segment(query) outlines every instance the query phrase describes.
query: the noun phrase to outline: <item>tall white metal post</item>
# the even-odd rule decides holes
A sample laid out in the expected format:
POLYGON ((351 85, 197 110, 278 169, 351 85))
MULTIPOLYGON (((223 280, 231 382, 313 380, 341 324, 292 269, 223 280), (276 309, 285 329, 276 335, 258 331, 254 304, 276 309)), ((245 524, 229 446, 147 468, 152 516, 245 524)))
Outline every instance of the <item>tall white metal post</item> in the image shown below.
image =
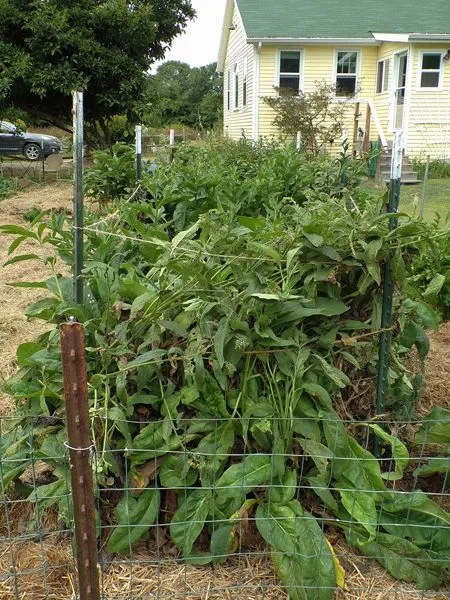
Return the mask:
POLYGON ((84 117, 83 104, 83 92, 75 92, 73 94, 73 203, 74 225, 74 260, 73 269, 74 299, 77 304, 83 304, 83 282, 82 278, 83 262, 83 240, 84 210, 83 203, 84 199, 83 176, 83 152, 84 134, 83 121, 84 117))

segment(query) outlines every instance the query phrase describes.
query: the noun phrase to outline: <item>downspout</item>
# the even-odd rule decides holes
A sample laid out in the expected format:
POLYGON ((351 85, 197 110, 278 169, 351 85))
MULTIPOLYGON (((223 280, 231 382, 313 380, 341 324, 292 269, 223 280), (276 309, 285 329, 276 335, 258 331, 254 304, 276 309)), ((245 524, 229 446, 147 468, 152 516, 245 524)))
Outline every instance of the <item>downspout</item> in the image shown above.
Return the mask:
POLYGON ((254 44, 254 62, 253 85, 253 101, 252 138, 254 142, 258 142, 259 138, 259 98, 260 76, 260 52, 262 45, 261 41, 257 44, 254 44))

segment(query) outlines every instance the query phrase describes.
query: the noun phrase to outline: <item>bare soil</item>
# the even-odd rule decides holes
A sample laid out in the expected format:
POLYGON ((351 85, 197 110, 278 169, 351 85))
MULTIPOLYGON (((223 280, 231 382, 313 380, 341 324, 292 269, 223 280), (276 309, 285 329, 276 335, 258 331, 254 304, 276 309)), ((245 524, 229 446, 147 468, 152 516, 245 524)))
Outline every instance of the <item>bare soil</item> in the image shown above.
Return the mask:
MULTIPOLYGON (((50 268, 37 260, 20 262, 4 267, 4 263, 8 260, 8 249, 16 236, 1 234, 0 235, 0 380, 13 374, 16 368, 15 357, 16 348, 22 342, 35 340, 37 336, 48 329, 48 325, 36 320, 27 320, 25 312, 28 305, 46 296, 45 290, 38 289, 10 287, 9 283, 25 281, 38 281, 47 279, 51 274, 50 268)), ((0 202, 0 224, 26 225, 23 215, 35 207, 41 210, 62 209, 71 210, 72 186, 67 182, 58 182, 51 185, 35 185, 11 198, 0 202)), ((17 249, 16 254, 36 253, 42 257, 43 253, 32 241, 26 241, 17 249)), ((9 398, 0 391, 0 417, 8 412, 11 406, 9 398)))

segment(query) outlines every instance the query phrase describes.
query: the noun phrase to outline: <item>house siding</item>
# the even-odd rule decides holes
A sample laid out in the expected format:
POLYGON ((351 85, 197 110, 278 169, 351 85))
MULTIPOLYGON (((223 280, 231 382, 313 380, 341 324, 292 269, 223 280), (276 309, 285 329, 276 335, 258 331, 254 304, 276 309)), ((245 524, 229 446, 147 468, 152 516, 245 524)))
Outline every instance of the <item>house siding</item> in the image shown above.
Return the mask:
POLYGON ((391 108, 395 101, 394 91, 395 85, 393 76, 394 64, 394 55, 399 52, 408 50, 410 46, 406 43, 398 43, 384 42, 378 49, 377 57, 375 67, 375 85, 373 91, 373 98, 377 113, 380 120, 382 129, 387 139, 393 139, 393 132, 390 121, 391 115, 391 108), (390 62, 389 82, 387 91, 377 94, 376 92, 377 66, 379 61, 387 60, 388 58, 390 62))
POLYGON ((253 134, 252 128, 253 122, 253 100, 254 78, 254 52, 253 45, 247 44, 245 30, 238 10, 235 4, 233 14, 233 23, 237 28, 230 31, 224 69, 224 134, 236 140, 244 136, 251 139, 253 134), (243 76, 245 59, 247 63, 247 106, 243 107, 243 76), (234 71, 236 63, 238 67, 239 78, 238 95, 238 107, 234 107, 235 88, 234 71), (231 92, 231 110, 228 110, 227 91, 228 70, 230 72, 231 92))
MULTIPOLYGON (((302 89, 306 92, 313 92, 317 81, 322 81, 333 84, 335 75, 335 53, 337 49, 356 50, 360 53, 359 83, 360 89, 359 98, 373 98, 375 91, 377 68, 377 56, 378 48, 374 46, 359 47, 354 45, 343 48, 336 48, 332 46, 294 46, 290 45, 289 49, 303 51, 303 84, 302 89)), ((277 92, 274 88, 278 86, 278 55, 279 47, 266 45, 262 47, 260 55, 260 89, 259 112, 260 116, 259 137, 279 137, 279 133, 273 124, 274 113, 262 99, 266 96, 275 96, 277 92)), ((347 129, 349 138, 353 138, 355 107, 354 102, 348 102, 343 125, 343 129, 347 129)), ((365 129, 366 105, 362 102, 360 106, 359 125, 365 129)), ((339 142, 335 148, 339 150, 339 142)))
POLYGON ((433 158, 450 158, 450 62, 443 62, 442 69, 442 82, 439 90, 420 90, 421 52, 425 51, 446 53, 448 49, 448 44, 441 46, 437 44, 414 44, 411 90, 410 100, 408 128, 407 133, 407 153, 411 156, 423 158, 429 155, 433 158))

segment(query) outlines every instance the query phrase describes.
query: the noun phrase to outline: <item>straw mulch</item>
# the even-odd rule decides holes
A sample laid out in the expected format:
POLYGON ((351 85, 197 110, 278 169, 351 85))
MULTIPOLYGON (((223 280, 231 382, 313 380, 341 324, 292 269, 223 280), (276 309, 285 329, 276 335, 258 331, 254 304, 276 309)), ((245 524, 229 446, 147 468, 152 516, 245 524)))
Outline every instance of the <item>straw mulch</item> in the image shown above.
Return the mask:
MULTIPOLYGON (((24 315, 28 305, 46 296, 45 289, 16 288, 7 285, 12 282, 45 280, 51 276, 50 267, 40 262, 32 261, 19 262, 3 268, 3 264, 8 260, 8 249, 15 236, 1 234, 0 240, 0 382, 15 373, 17 367, 15 359, 17 346, 23 342, 35 340, 37 336, 49 328, 47 324, 36 320, 28 321, 24 315)), ((72 188, 69 182, 59 182, 51 185, 36 185, 16 195, 12 198, 1 201, 0 225, 8 224, 26 226, 26 222, 22 215, 33 209, 45 211, 52 209, 64 209, 70 212, 72 188)), ((0 390, 0 417, 5 415, 12 409, 9 397, 0 390)), ((27 241, 21 245, 16 254, 41 253, 34 243, 27 241)))
MULTIPOLYGON (((287 600, 288 596, 279 585, 268 555, 232 557, 224 565, 200 567, 184 565, 173 559, 165 558, 155 567, 156 558, 143 553, 133 554, 133 565, 122 562, 117 562, 104 567, 100 574, 102 600, 138 600, 151 599, 172 600, 188 598, 194 600, 287 600)), ((51 600, 76 600, 76 578, 71 547, 68 542, 49 539, 42 542, 37 541, 12 544, 0 544, 0 600, 16 600, 16 588, 20 600, 47 598, 51 600), (12 560, 17 574, 15 578, 11 567, 12 560)), ((340 541, 335 549, 346 569, 345 590, 338 590, 335 595, 335 600, 421 600, 425 599, 448 600, 450 593, 443 591, 420 592, 412 586, 394 580, 376 563, 354 554, 340 541)))
POLYGON ((450 321, 441 325, 439 332, 429 332, 430 344, 430 351, 425 363, 425 390, 417 405, 416 410, 419 418, 422 418, 430 412, 433 406, 440 406, 450 410, 450 321))
MULTIPOLYGON (((154 544, 139 543, 131 559, 114 559, 102 553, 99 558, 103 563, 100 570, 102 600, 174 600, 187 598, 194 600, 289 600, 286 592, 282 589, 274 572, 269 555, 264 547, 256 545, 249 554, 235 555, 221 565, 199 567, 185 564, 172 552, 157 554, 154 544)), ((27 526, 32 516, 32 509, 24 506, 22 502, 11 502, 8 506, 9 527, 4 506, 0 508, 0 545, 0 600, 22 600, 47 598, 51 600, 76 600, 76 576, 71 541, 67 534, 59 530, 56 514, 50 510, 42 517, 41 530, 45 532, 41 539, 31 533, 26 537, 27 526)), ((335 600, 421 600, 425 599, 444 600, 450 598, 450 594, 443 591, 419 592, 413 586, 393 580, 377 562, 354 553, 339 536, 330 540, 346 574, 345 589, 336 591, 335 600)))

